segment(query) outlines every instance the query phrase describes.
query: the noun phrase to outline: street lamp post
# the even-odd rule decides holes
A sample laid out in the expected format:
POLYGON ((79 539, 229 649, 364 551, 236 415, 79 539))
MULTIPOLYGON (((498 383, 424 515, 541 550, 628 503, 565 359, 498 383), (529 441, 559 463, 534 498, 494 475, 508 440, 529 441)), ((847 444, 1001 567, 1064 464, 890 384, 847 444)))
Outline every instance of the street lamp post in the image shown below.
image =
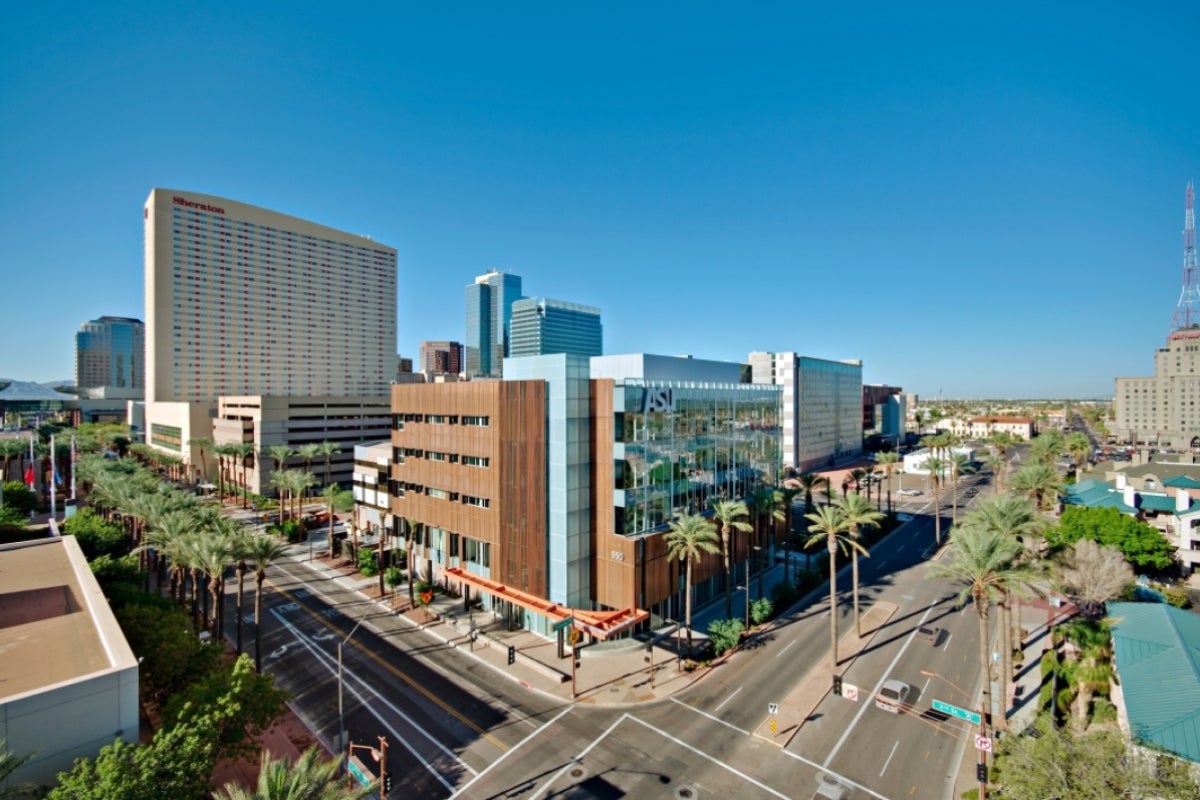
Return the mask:
POLYGON ((764 549, 758 545, 753 545, 754 558, 758 571, 757 575, 758 589, 758 597, 760 600, 763 596, 763 574, 765 570, 764 566, 762 562, 761 551, 764 549))
POLYGON ((344 724, 343 685, 343 646, 348 643, 358 628, 366 619, 365 613, 356 623, 344 640, 339 641, 337 648, 337 666, 339 730, 338 747, 339 753, 345 746, 346 742, 344 724))
MULTIPOLYGON (((980 748, 979 753, 979 768, 978 772, 979 782, 979 800, 986 800, 987 781, 984 777, 987 766, 987 753, 980 748)), ((938 673, 922 669, 919 673, 924 676, 938 678, 952 687, 970 701, 971 695, 956 684, 938 673)), ((980 724, 980 736, 987 738, 987 723, 986 711, 981 697, 979 706, 980 724)))

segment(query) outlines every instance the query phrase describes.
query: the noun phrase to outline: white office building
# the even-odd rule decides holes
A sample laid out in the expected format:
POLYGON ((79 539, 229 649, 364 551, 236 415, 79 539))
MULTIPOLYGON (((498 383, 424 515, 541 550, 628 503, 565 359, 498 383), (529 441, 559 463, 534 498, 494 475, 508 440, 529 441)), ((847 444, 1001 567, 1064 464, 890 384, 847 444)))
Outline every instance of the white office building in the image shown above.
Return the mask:
POLYGON ((860 360, 835 361, 803 356, 793 353, 764 352, 752 352, 748 356, 753 383, 781 385, 783 393, 783 465, 800 472, 825 468, 860 455, 863 449, 862 364, 860 360))

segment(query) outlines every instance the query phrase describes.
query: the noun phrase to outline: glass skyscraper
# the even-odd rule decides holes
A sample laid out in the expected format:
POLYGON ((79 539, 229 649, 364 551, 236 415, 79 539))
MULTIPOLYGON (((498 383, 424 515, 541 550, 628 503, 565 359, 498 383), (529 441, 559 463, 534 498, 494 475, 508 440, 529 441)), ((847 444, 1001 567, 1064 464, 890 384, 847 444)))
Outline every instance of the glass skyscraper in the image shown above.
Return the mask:
POLYGON ((549 299, 526 298, 517 301, 512 305, 510 356, 565 354, 588 356, 602 356, 602 327, 598 308, 549 299))
POLYGON ((513 303, 522 298, 521 277, 492 270, 476 278, 474 283, 466 286, 466 323, 465 340, 466 372, 469 377, 499 377, 502 371, 503 359, 510 354, 508 335, 513 303))
POLYGON ((84 323, 76 334, 75 386, 82 388, 113 387, 127 389, 145 389, 145 370, 144 357, 145 349, 144 326, 141 320, 121 317, 103 316, 98 319, 84 323))

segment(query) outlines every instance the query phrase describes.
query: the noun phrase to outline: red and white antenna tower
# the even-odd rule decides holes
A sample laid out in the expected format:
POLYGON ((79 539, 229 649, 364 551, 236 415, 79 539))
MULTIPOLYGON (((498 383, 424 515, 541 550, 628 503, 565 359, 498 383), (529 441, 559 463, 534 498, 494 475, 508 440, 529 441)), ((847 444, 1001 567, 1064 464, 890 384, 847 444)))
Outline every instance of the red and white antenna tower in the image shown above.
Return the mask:
POLYGON ((1184 242, 1184 251, 1182 289, 1172 323, 1174 331, 1187 328, 1200 324, 1200 269, 1197 262, 1195 224, 1193 204, 1194 198, 1193 184, 1189 181, 1186 192, 1185 228, 1183 232, 1184 242))

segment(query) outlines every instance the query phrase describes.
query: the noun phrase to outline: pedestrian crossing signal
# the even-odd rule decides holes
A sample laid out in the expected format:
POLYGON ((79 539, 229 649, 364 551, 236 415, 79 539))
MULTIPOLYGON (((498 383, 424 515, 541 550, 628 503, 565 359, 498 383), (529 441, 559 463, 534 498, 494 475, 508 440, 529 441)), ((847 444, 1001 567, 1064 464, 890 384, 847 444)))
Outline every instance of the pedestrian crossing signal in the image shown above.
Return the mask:
POLYGON ((515 656, 516 650, 515 646, 508 646, 507 651, 507 662, 509 666, 515 664, 515 656))

